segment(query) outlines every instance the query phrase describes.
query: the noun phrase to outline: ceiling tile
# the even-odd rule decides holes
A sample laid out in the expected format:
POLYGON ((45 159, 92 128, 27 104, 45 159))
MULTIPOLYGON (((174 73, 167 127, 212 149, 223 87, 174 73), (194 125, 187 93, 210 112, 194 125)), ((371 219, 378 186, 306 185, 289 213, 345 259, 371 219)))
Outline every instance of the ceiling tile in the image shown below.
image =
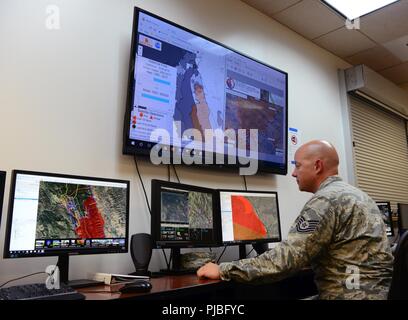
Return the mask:
POLYGON ((385 48, 380 45, 373 48, 368 49, 357 53, 344 59, 353 65, 365 64, 366 65, 375 71, 376 71, 391 67, 402 63, 402 61, 396 57, 390 52, 385 48))
POLYGON ((303 0, 248 0, 240 0, 251 6, 267 15, 271 15, 279 12, 303 0))
POLYGON ((390 51, 396 56, 403 61, 408 61, 408 35, 399 38, 388 42, 383 44, 383 46, 387 48, 390 51))
POLYGON ((364 35, 358 31, 354 29, 350 30, 345 27, 336 30, 314 40, 313 41, 318 45, 330 51, 334 54, 338 56, 343 58, 351 56, 357 53, 377 46, 375 42, 372 41, 364 35))
POLYGON ((304 0, 273 16, 273 18, 300 34, 309 39, 313 39, 346 25, 344 19, 317 0, 304 0))
POLYGON ((397 84, 402 84, 406 82, 408 82, 408 62, 406 62, 399 65, 383 70, 378 73, 382 74, 385 77, 397 84))
POLYGON ((378 43, 384 43, 401 37, 408 34, 408 0, 401 0, 397 2, 365 16, 361 18, 360 22, 361 26, 361 31, 378 43))

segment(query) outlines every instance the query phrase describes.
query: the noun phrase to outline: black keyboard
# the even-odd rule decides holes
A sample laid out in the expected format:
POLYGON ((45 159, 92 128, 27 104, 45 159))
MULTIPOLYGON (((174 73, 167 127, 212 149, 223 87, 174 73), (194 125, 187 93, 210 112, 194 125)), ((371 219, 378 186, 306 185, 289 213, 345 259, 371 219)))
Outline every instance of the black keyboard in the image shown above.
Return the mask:
POLYGON ((86 297, 72 288, 64 284, 60 284, 60 289, 47 289, 45 284, 38 283, 34 284, 15 286, 0 289, 0 300, 82 300, 86 297))

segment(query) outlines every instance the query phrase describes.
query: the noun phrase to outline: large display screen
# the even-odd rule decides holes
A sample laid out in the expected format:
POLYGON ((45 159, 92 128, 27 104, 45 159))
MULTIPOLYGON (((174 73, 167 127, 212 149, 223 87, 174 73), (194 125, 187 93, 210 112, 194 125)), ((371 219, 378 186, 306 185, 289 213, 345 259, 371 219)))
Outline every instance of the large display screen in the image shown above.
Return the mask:
POLYGON ((260 62, 185 28, 135 7, 127 107, 125 121, 123 153, 128 154, 140 154, 151 155, 151 149, 158 144, 168 146, 159 152, 168 151, 174 164, 180 157, 181 163, 210 164, 218 164, 240 166, 251 159, 257 161, 260 170, 282 174, 287 174, 287 73, 260 62))

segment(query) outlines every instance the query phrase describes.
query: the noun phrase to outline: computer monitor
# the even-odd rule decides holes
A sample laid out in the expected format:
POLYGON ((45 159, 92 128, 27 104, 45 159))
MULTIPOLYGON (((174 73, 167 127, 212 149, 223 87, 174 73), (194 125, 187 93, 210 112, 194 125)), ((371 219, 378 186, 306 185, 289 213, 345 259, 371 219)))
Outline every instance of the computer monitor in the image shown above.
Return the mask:
POLYGON ((6 172, 2 171, 0 171, 0 226, 1 224, 2 214, 3 202, 5 186, 6 172))
POLYGON ((387 236, 392 237, 390 236, 394 236, 394 232, 392 220, 392 212, 390 202, 376 202, 377 205, 380 211, 384 216, 384 221, 386 224, 386 228, 387 236))
POLYGON ((174 271, 181 269, 180 254, 180 249, 182 248, 219 246, 221 238, 220 229, 220 219, 217 209, 216 192, 212 189, 201 187, 158 180, 152 180, 151 195, 152 206, 151 219, 151 234, 156 248, 171 248, 172 262, 173 260, 172 269, 174 271))
POLYGON ((399 228, 400 232, 407 230, 408 230, 408 203, 398 203, 398 220, 399 228))
MULTIPOLYGON (((258 162, 258 168, 262 171, 285 175, 287 170, 288 94, 288 73, 247 56, 233 49, 177 24, 136 7, 134 12, 127 99, 124 126, 123 153, 145 155, 156 154, 155 148, 162 144, 163 158, 169 156, 172 163, 194 164, 215 167, 245 167, 240 158, 247 158, 258 162), (258 129, 257 152, 252 147, 255 139, 250 133, 251 129, 258 129)), ((271 54, 270 61, 274 61, 271 54)))
POLYGON ((58 265, 60 272, 60 280, 72 286, 78 286, 82 283, 68 282, 68 275, 69 255, 85 254, 124 253, 128 252, 129 190, 129 181, 48 173, 14 170, 12 177, 4 256, 6 258, 59 256, 58 265))
POLYGON ((218 190, 219 195, 221 218, 222 240, 224 245, 238 245, 267 243, 281 241, 281 232, 279 212, 278 197, 277 192, 255 191, 223 190, 218 190))

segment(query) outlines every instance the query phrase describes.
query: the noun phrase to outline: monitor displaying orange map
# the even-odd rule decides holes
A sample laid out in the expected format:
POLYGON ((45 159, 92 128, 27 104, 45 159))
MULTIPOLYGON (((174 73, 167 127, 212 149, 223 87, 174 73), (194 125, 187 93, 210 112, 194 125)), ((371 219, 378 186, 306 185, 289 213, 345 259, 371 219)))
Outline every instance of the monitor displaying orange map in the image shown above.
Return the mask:
POLYGON ((274 242, 281 241, 281 232, 279 215, 278 196, 276 192, 219 190, 222 232, 222 239, 224 244, 256 243, 259 242, 274 242))

